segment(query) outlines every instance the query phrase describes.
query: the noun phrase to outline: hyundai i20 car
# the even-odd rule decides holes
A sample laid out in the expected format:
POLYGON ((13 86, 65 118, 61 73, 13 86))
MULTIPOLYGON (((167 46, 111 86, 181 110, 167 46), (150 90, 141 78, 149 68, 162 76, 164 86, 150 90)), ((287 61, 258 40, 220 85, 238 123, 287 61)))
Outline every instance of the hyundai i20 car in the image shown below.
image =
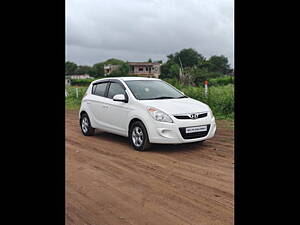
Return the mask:
POLYGON ((154 78, 132 77, 116 77, 112 78, 106 78, 93 81, 89 86, 82 100, 79 115, 80 125, 83 135, 89 136, 93 135, 96 129, 115 134, 127 137, 133 148, 139 151, 143 151, 149 147, 151 143, 166 144, 178 144, 194 142, 202 142, 214 136, 216 129, 215 119, 211 109, 208 105, 189 97, 168 83, 159 79, 154 78))

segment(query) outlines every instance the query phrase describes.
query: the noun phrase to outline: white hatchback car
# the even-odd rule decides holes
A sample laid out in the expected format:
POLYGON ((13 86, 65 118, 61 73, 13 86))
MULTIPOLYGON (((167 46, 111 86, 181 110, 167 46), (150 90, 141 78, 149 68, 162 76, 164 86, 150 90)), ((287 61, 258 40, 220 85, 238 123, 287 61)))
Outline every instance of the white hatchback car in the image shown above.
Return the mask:
POLYGON ((151 143, 170 144, 174 144, 196 142, 201 142, 214 136, 216 129, 215 119, 209 106, 201 102, 188 97, 171 85, 159 79, 138 77, 117 77, 113 78, 106 78, 93 81, 88 88, 82 100, 79 115, 81 129, 84 135, 89 136, 94 134, 95 128, 111 133, 127 137, 134 148, 139 151, 145 150, 151 143))

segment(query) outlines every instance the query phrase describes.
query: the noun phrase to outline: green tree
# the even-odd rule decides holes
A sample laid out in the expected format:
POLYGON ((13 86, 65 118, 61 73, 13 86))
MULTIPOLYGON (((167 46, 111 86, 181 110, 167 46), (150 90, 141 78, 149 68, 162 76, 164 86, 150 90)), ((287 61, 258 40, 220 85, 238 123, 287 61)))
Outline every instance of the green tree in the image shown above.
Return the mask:
POLYGON ((216 56, 211 56, 209 60, 208 61, 208 69, 212 72, 216 72, 224 74, 226 74, 230 72, 230 65, 228 63, 228 58, 223 55, 219 56, 218 56, 214 55, 216 56))
POLYGON ((103 62, 104 65, 110 64, 113 65, 121 65, 125 62, 123 61, 118 59, 112 58, 110 59, 109 59, 103 62))
POLYGON ((129 66, 127 62, 126 63, 122 63, 119 68, 111 72, 109 76, 111 77, 115 77, 128 76, 129 70, 129 66))
POLYGON ((167 78, 175 78, 179 79, 179 65, 174 63, 175 62, 169 61, 167 62, 163 64, 162 64, 160 69, 161 71, 160 78, 164 79, 167 78))
POLYGON ((201 61, 204 57, 195 50, 191 48, 187 49, 184 49, 179 52, 176 52, 174 58, 174 62, 179 65, 182 63, 183 68, 184 67, 190 67, 198 65, 200 59, 201 61), (180 62, 181 59, 181 63, 180 62))
POLYGON ((172 77, 180 78, 179 77, 180 66, 177 64, 172 64, 170 67, 170 71, 169 69, 171 76, 172 74, 172 77))
POLYGON ((164 79, 167 78, 175 78, 187 85, 193 83, 198 83, 211 78, 217 78, 223 76, 227 74, 233 73, 233 70, 229 66, 227 57, 223 56, 224 55, 218 56, 212 56, 207 60, 203 55, 199 53, 195 50, 191 48, 183 49, 177 53, 167 55, 168 59, 166 63, 162 64, 161 69, 161 73, 160 77, 164 79), (179 69, 182 64, 183 70, 183 75, 180 79, 179 74, 179 69))
POLYGON ((104 63, 100 62, 102 63, 97 63, 92 66, 90 73, 91 76, 96 77, 103 77, 104 75, 104 63))
POLYGON ((202 69, 198 67, 189 67, 184 69, 184 73, 189 75, 191 78, 193 83, 198 83, 203 81, 207 79, 208 77, 209 71, 208 73, 207 69, 202 69))
POLYGON ((179 70, 178 68, 178 73, 176 67, 176 66, 173 65, 177 65, 178 67, 179 68, 179 64, 176 64, 174 60, 174 58, 175 58, 173 54, 170 54, 166 56, 168 58, 167 62, 161 65, 161 71, 160 78, 164 79, 169 78, 175 78, 179 79, 179 70), (171 69, 172 66, 172 71, 171 69))
POLYGON ((223 74, 218 72, 214 72, 210 71, 206 68, 192 67, 187 67, 189 68, 185 68, 184 73, 190 75, 191 77, 193 82, 198 84, 203 82, 204 81, 209 79, 216 78, 223 76, 223 74))
POLYGON ((91 75, 91 71, 92 67, 88 66, 80 66, 82 65, 78 66, 76 70, 76 74, 87 74, 91 75))
POLYGON ((78 65, 72 62, 68 61, 66 62, 65 63, 65 75, 74 75, 76 72, 78 66, 76 66, 78 65))

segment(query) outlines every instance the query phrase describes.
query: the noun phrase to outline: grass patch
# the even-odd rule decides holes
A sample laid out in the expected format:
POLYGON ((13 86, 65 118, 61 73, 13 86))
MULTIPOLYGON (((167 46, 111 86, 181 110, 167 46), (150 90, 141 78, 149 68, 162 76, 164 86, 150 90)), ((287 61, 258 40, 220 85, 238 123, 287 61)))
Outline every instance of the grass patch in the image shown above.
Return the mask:
POLYGON ((70 86, 66 88, 68 95, 69 96, 65 97, 65 103, 66 109, 78 109, 80 108, 81 100, 86 91, 86 89, 89 87, 80 87, 70 86), (77 99, 76 92, 76 88, 78 88, 78 97, 77 99))

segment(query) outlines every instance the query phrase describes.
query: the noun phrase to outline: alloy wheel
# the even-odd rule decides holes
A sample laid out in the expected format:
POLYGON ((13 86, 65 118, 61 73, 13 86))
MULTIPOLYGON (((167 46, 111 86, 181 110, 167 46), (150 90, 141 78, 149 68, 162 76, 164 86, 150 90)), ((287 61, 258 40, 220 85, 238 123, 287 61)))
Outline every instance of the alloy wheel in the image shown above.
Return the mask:
POLYGON ((140 147, 143 143, 143 141, 144 137, 143 132, 141 128, 137 126, 138 127, 134 127, 132 131, 132 140, 134 145, 138 147, 140 147))
POLYGON ((89 124, 88 121, 87 117, 83 117, 81 126, 84 133, 87 133, 88 131, 89 124))

